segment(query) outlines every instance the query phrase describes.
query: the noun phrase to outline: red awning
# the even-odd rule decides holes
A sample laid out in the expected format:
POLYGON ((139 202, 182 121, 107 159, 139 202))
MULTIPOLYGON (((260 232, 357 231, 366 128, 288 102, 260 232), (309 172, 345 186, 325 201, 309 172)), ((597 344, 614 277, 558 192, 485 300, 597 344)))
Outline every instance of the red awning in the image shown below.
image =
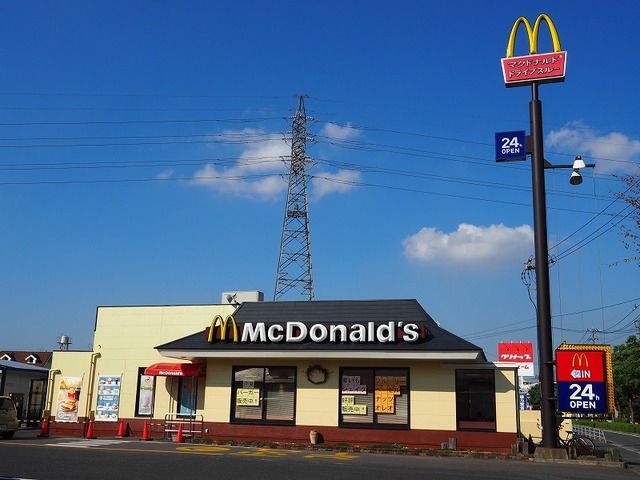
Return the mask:
POLYGON ((194 377, 203 376, 205 372, 204 364, 173 363, 157 363, 145 368, 144 375, 161 376, 194 377))

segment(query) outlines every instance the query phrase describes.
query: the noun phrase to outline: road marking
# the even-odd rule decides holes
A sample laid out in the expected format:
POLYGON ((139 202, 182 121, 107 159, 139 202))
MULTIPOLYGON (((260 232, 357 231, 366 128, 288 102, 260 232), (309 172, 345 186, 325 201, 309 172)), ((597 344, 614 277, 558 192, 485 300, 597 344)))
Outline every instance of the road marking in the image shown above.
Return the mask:
POLYGON ((305 458, 318 458, 338 460, 351 460, 359 457, 358 456, 349 454, 345 452, 337 452, 333 454, 313 454, 305 455, 305 458))
POLYGON ((212 446, 204 446, 200 445, 198 446, 186 446, 176 447, 176 451, 181 452, 188 453, 211 454, 221 454, 229 451, 231 449, 226 447, 212 446))
POLYGON ((95 447, 108 446, 130 442, 130 440, 120 440, 98 439, 87 439, 83 440, 77 440, 69 442, 49 443, 44 445, 51 446, 61 447, 80 448, 88 448, 95 447))
POLYGON ((255 450, 245 451, 233 453, 235 455, 240 455, 252 457, 283 457, 288 455, 294 452, 274 449, 264 448, 260 448, 255 450))

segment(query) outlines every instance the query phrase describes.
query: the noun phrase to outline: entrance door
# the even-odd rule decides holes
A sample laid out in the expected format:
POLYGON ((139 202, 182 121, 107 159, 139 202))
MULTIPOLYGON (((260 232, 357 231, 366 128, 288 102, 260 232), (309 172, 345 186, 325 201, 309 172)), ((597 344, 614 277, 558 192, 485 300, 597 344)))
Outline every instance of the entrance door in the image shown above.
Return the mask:
POLYGON ((191 416, 195 415, 197 395, 197 377, 179 377, 178 396, 178 415, 191 416))
POLYGON ((46 379, 32 379, 30 388, 27 418, 28 423, 37 423, 40 419, 44 403, 45 385, 46 379))

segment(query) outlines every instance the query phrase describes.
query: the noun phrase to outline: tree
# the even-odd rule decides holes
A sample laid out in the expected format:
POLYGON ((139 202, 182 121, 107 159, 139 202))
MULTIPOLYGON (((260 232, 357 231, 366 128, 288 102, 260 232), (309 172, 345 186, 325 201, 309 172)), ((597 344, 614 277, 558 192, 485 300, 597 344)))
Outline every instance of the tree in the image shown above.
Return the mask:
POLYGON ((531 386, 528 392, 529 398, 529 403, 532 409, 537 410, 541 409, 540 408, 541 395, 540 384, 538 383, 531 386))
POLYGON ((613 350, 613 372, 616 404, 619 410, 628 415, 631 423, 635 422, 637 418, 634 411, 634 401, 640 394, 640 343, 635 336, 629 336, 625 344, 616 345, 613 350))
POLYGON ((633 251, 639 255, 625 260, 627 262, 636 262, 640 267, 640 176, 636 175, 628 175, 621 178, 623 182, 627 187, 625 191, 616 194, 616 197, 626 202, 631 208, 630 215, 632 227, 622 224, 621 228, 623 237, 623 242, 626 248, 633 251))

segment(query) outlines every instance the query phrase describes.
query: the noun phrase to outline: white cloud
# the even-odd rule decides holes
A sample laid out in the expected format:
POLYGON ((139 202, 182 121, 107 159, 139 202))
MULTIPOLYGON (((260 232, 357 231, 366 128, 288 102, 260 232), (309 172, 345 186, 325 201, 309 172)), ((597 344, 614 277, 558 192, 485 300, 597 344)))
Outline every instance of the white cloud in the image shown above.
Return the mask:
POLYGON ((163 180, 164 180, 168 179, 172 177, 174 173, 174 170, 172 169, 167 169, 161 172, 156 175, 156 179, 163 180))
POLYGON ((354 127, 348 122, 345 126, 341 126, 333 123, 326 123, 322 129, 321 134, 334 140, 347 140, 355 138, 360 135, 360 130, 354 127))
POLYGON ((550 132, 547 137, 546 146, 572 151, 577 155, 584 155, 586 162, 595 163, 597 173, 615 173, 622 174, 637 171, 637 164, 629 163, 636 160, 640 154, 640 140, 634 140, 619 132, 612 132, 604 134, 600 134, 593 129, 580 122, 570 122, 559 130, 550 132), (588 159, 590 155, 594 160, 588 159))
POLYGON ((534 234, 532 228, 527 224, 511 228, 501 224, 484 227, 465 223, 461 223, 456 231, 449 233, 445 233, 430 227, 425 227, 416 233, 406 238, 403 243, 405 257, 424 263, 434 263, 465 266, 491 266, 521 262, 529 256, 532 250, 534 234))
POLYGON ((330 193, 343 193, 352 189, 354 186, 353 182, 358 182, 361 177, 359 172, 351 170, 340 170, 335 173, 321 172, 317 174, 312 178, 312 182, 314 197, 318 199, 330 193))
POLYGON ((194 174, 192 184, 198 186, 203 186, 227 194, 258 198, 274 198, 287 189, 287 183, 283 176, 286 172, 286 164, 281 159, 290 155, 290 147, 279 134, 271 134, 257 129, 244 129, 240 131, 227 131, 215 137, 239 142, 252 140, 240 155, 235 163, 229 167, 217 167, 211 164, 206 165, 194 174))

